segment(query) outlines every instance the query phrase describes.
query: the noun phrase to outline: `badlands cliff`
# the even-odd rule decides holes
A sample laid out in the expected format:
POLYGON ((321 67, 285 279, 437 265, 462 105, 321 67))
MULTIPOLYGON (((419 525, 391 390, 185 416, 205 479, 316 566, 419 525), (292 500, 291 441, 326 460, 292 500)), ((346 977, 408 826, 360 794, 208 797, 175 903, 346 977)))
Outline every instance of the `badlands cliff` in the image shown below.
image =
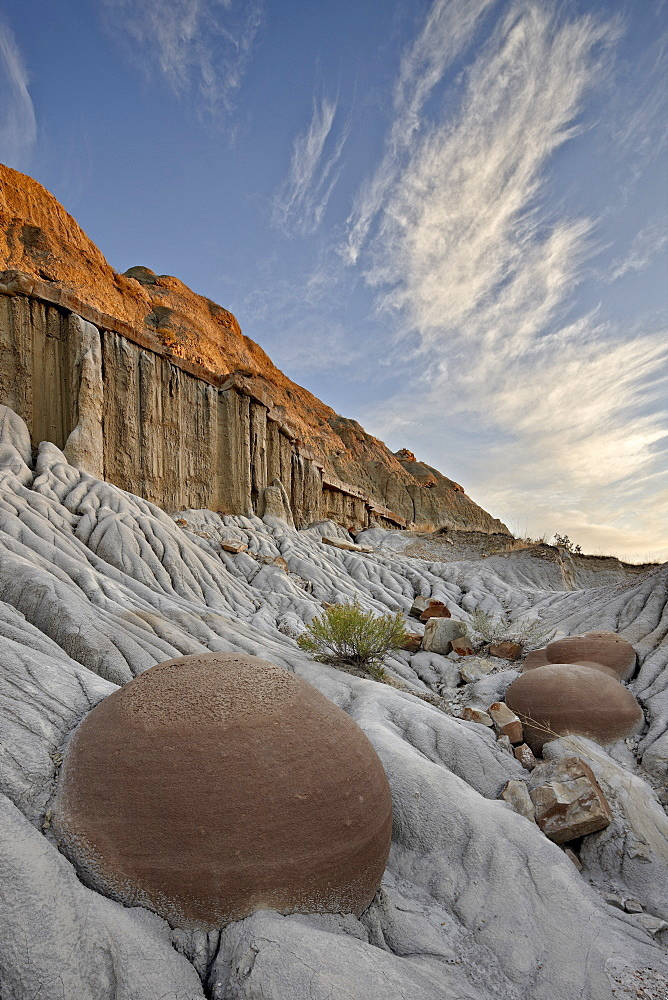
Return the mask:
POLYGON ((508 534, 506 526, 472 502, 460 486, 433 470, 425 477, 419 465, 393 453, 354 421, 341 417, 305 389, 288 380, 254 341, 243 335, 232 313, 194 292, 177 279, 138 266, 118 275, 59 202, 33 179, 0 165, 0 402, 10 405, 27 423, 35 445, 44 439, 64 448, 75 463, 168 508, 202 506, 243 514, 265 512, 264 488, 280 480, 299 526, 325 515, 357 530, 376 518, 398 528, 409 523, 427 530, 445 526, 508 534))

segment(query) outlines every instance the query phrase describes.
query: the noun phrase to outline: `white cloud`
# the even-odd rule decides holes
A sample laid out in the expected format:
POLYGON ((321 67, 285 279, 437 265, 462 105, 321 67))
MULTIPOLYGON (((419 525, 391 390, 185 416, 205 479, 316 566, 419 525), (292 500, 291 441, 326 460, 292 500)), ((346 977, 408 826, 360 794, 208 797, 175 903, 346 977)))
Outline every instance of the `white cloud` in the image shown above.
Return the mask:
POLYGON ((608 37, 608 30, 589 18, 558 25, 545 5, 513 6, 469 71, 464 99, 458 114, 425 132, 383 205, 368 281, 387 288, 383 304, 406 312, 406 319, 427 339, 457 336, 470 342, 471 335, 503 341, 515 333, 518 309, 521 304, 520 328, 542 325, 560 300, 564 282, 574 278, 573 255, 585 249, 588 222, 564 220, 552 225, 536 210, 544 169, 550 155, 576 131, 575 120, 587 88, 598 70, 590 52, 608 37), (539 281, 543 297, 526 287, 531 271, 539 281), (541 301, 541 315, 533 318, 530 300, 541 301), (504 325, 492 331, 491 322, 504 325))
POLYGON ((35 113, 28 87, 28 75, 23 60, 11 29, 0 21, 0 159, 9 166, 20 167, 36 141, 37 129, 35 113))
POLYGON ((286 178, 274 202, 273 223, 288 229, 292 227, 302 232, 313 232, 318 228, 339 175, 338 165, 348 134, 348 124, 344 125, 336 139, 333 131, 338 102, 324 97, 318 100, 314 99, 311 119, 307 128, 296 136, 293 145, 290 167, 286 178))
POLYGON ((387 138, 385 153, 373 177, 362 186, 347 223, 348 232, 345 246, 341 248, 342 256, 351 264, 356 263, 390 187, 396 178, 403 155, 409 150, 422 125, 421 116, 424 105, 448 68, 467 46, 480 22, 482 16, 497 0, 470 0, 464 6, 457 0, 435 0, 416 39, 402 57, 394 95, 395 118, 387 138))
MULTIPOLYGON (((620 532, 629 546, 649 551, 660 535, 662 449, 668 437, 665 382, 658 381, 668 361, 665 331, 621 331, 602 320, 599 309, 574 319, 567 314, 594 243, 596 219, 574 218, 546 201, 547 172, 554 152, 581 130, 580 117, 589 91, 605 76, 610 50, 619 37, 618 25, 588 16, 566 19, 547 3, 518 2, 505 12, 463 77, 444 93, 442 119, 430 122, 422 110, 413 126, 410 148, 394 169, 390 158, 372 213, 377 225, 363 262, 367 282, 377 290, 378 309, 395 317, 406 371, 414 373, 405 391, 363 414, 373 433, 392 436, 394 445, 424 441, 427 459, 466 484, 476 498, 499 516, 526 518, 535 530, 566 531, 584 545, 620 532)), ((423 107, 418 78, 407 72, 413 87, 401 82, 401 107, 423 107)), ((646 232, 625 267, 640 266, 653 241, 646 232)))
POLYGON ((104 0, 110 26, 117 35, 134 49, 135 58, 143 66, 156 66, 177 95, 194 92, 203 112, 212 115, 231 110, 242 81, 256 36, 262 24, 264 6, 262 0, 146 0, 140 3, 130 0, 104 0))
POLYGON ((628 253, 623 259, 614 261, 605 279, 610 283, 615 282, 629 273, 642 271, 652 263, 668 246, 668 219, 664 218, 661 222, 648 225, 638 232, 633 240, 628 253))

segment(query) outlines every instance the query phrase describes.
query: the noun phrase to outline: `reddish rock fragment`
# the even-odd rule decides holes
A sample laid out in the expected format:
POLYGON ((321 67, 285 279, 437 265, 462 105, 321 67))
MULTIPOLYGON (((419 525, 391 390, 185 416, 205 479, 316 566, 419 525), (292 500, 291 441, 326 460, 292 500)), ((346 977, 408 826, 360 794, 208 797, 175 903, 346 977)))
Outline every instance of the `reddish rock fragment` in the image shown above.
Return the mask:
POLYGON ((519 643, 507 640, 489 645, 489 653, 494 656, 510 660, 517 660, 521 654, 522 648, 519 643))
POLYGON ((450 652, 453 640, 457 638, 466 637, 467 627, 465 623, 451 619, 433 618, 426 623, 423 639, 423 650, 446 655, 450 652))
POLYGON ((420 595, 414 598, 413 603, 409 611, 409 616, 419 619, 422 613, 429 605, 434 600, 420 595))
POLYGON ((466 637, 459 637, 452 640, 452 650, 462 656, 469 656, 474 654, 474 650, 469 641, 466 637))
POLYGON ((425 622, 432 618, 451 618, 451 614, 448 608, 441 601, 433 601, 420 613, 420 621, 425 622))
POLYGON ((518 744, 522 742, 523 738, 523 730, 522 723, 516 714, 503 702, 495 702, 489 707, 488 712, 493 721, 495 729, 500 736, 507 736, 512 744, 518 744))
POLYGON ((480 724, 489 727, 493 727, 493 722, 490 716, 485 712, 469 706, 467 706, 462 710, 461 717, 464 720, 480 724))
POLYGON ((529 783, 529 789, 536 813, 536 822, 550 840, 560 844, 600 830, 608 826, 612 819, 612 814, 606 799, 590 767, 580 758, 573 756, 540 765, 533 770, 529 783))
POLYGON ((526 784, 524 781, 516 779, 509 779, 506 783, 500 794, 500 798, 507 802, 515 812, 523 816, 531 821, 535 821, 535 811, 533 803, 526 784))
POLYGON ((525 743, 523 743, 514 747, 514 755, 526 770, 531 770, 536 767, 536 759, 530 747, 525 743))
POLYGON ((248 545, 242 542, 228 541, 222 541, 220 544, 221 549, 229 553, 238 554, 247 551, 248 545))

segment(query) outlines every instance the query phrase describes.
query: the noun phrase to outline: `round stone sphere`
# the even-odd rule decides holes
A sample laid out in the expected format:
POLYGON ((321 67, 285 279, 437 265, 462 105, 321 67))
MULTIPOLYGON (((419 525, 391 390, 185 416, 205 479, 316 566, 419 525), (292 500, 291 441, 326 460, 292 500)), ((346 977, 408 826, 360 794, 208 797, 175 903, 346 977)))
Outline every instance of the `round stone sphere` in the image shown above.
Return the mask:
POLYGON ((628 736, 640 730, 644 721, 643 713, 633 694, 613 677, 597 669, 579 664, 559 663, 538 667, 520 675, 507 689, 505 699, 509 708, 519 716, 523 723, 525 740, 535 753, 540 753, 544 744, 562 735, 573 734, 582 735, 604 745, 628 736))
POLYGON ((592 633, 582 636, 573 636, 560 639, 550 643, 545 649, 549 663, 570 663, 595 662, 611 669, 620 680, 626 680, 632 676, 636 663, 636 652, 632 645, 621 637, 610 633, 592 633))
POLYGON ((547 658, 546 649, 542 648, 529 652, 527 655, 522 666, 523 671, 530 670, 546 664, 549 662, 547 658))
MULTIPOLYGON (((528 654, 522 666, 523 671, 533 670, 549 664, 550 662, 547 657, 547 649, 539 649, 528 654)), ((613 668, 594 661, 583 660, 571 665, 579 667, 582 666, 592 668, 604 673, 618 680, 619 678, 617 671, 613 668)))
POLYGON ((77 727, 64 758, 53 813, 53 828, 60 844, 86 883, 126 904, 147 906, 178 927, 211 929, 239 919, 262 907, 284 912, 361 912, 370 904, 381 881, 390 849, 392 810, 390 790, 383 767, 370 742, 353 720, 305 681, 266 660, 241 654, 207 653, 183 657, 154 666, 98 704, 77 727))

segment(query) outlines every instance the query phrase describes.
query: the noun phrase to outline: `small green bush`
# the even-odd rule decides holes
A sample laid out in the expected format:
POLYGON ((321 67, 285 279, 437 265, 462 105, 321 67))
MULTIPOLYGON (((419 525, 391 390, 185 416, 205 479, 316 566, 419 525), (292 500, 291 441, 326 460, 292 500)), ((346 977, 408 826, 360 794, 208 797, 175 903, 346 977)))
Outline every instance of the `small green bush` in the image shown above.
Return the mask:
POLYGON ((334 663, 345 663, 366 668, 377 679, 382 679, 383 675, 381 664, 388 651, 400 647, 407 637, 402 613, 376 615, 372 612, 366 612, 356 603, 333 605, 319 617, 314 619, 297 641, 300 647, 321 662, 334 663))

